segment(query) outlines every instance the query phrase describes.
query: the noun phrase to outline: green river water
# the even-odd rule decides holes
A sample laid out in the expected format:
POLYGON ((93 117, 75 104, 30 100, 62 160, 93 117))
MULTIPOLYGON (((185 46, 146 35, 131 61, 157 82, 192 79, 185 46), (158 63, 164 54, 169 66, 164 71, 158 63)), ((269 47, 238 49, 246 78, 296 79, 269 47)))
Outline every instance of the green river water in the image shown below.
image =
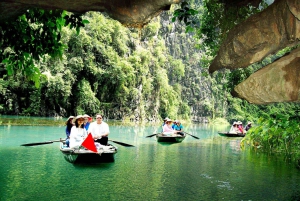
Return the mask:
MULTIPOLYGON (((158 143, 155 137, 146 138, 146 136, 160 131, 159 125, 150 125, 144 126, 123 124, 108 121, 110 129, 109 139, 134 145, 136 147, 126 147, 116 144, 118 151, 113 162, 94 165, 82 164, 72 164, 64 160, 63 156, 59 149, 59 143, 28 147, 20 146, 25 143, 48 141, 65 137, 64 126, 50 126, 52 119, 43 119, 44 127, 39 122, 37 125, 17 126, 13 120, 7 124, 0 118, 0 201, 15 200, 40 200, 71 200, 159 200, 163 201, 168 200, 172 201, 183 200, 201 201, 222 200, 249 200, 253 201, 260 200, 269 201, 279 200, 300 200, 300 170, 291 164, 284 161, 283 157, 260 153, 250 150, 241 150, 239 145, 241 138, 230 138, 218 136, 217 131, 221 129, 225 130, 229 128, 208 127, 207 125, 187 125, 185 131, 200 138, 200 141, 188 135, 182 143, 172 144, 166 144, 158 143)), ((33 123, 37 119, 32 119, 33 123)))

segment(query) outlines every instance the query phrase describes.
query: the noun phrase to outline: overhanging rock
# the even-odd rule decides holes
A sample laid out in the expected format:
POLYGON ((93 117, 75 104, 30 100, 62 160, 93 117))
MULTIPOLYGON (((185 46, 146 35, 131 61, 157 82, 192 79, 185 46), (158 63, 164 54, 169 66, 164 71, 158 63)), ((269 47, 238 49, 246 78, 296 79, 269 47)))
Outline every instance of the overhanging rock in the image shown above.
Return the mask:
POLYGON ((76 13, 84 13, 88 11, 96 11, 105 12, 111 17, 126 26, 135 27, 142 27, 150 21, 154 17, 158 15, 161 11, 169 9, 171 4, 176 4, 181 2, 181 0, 153 0, 149 1, 143 0, 2 0, 0 3, 0 23, 8 20, 13 19, 18 16, 23 14, 27 9, 35 7, 48 10, 52 10, 56 9, 65 10, 76 13))
POLYGON ((298 48, 290 53, 290 54, 281 58, 275 62, 259 70, 253 74, 243 82, 235 87, 232 95, 245 99, 251 103, 258 104, 265 104, 277 102, 296 102, 300 101, 300 48, 298 48))
MULTIPOLYGON (((285 47, 294 46, 300 43, 300 0, 279 0, 263 11, 252 16, 232 29, 228 34, 228 36, 222 44, 217 55, 209 68, 210 73, 223 68, 233 69, 240 68, 244 68, 256 62, 260 61, 269 55, 277 52, 285 47)), ((293 61, 287 62, 280 62, 270 66, 266 69, 262 69, 256 73, 248 80, 238 86, 235 90, 238 93, 232 93, 247 100, 252 103, 263 104, 278 102, 290 102, 299 101, 299 84, 291 84, 297 81, 289 81, 286 79, 299 79, 299 68, 296 64, 297 58, 293 61), (282 87, 288 87, 286 92, 282 87), (294 66, 291 70, 291 65, 294 66), (253 82, 251 85, 249 82, 253 82), (241 91, 246 90, 246 92, 241 91)))

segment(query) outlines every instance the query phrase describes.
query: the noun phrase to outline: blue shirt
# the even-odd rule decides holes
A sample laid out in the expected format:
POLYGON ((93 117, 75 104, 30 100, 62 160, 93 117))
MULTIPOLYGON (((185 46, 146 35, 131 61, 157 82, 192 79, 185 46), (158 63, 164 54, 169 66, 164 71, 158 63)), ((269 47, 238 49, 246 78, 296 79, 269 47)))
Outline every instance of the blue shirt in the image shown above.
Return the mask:
POLYGON ((91 122, 87 122, 84 127, 85 127, 86 130, 88 130, 90 123, 91 122))
POLYGON ((174 127, 174 130, 181 131, 179 130, 183 130, 183 126, 181 124, 179 125, 176 124, 174 127))

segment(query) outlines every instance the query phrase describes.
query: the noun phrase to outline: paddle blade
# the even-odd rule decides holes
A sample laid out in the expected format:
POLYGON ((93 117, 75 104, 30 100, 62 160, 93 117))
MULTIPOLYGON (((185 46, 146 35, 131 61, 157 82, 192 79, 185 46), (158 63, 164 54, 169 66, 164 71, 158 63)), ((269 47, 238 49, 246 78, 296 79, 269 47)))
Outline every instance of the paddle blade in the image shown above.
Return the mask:
POLYGON ((125 143, 112 140, 108 140, 113 142, 115 142, 113 143, 119 144, 126 147, 135 147, 133 145, 127 144, 125 143))
POLYGON ((149 138, 154 136, 158 134, 158 133, 154 134, 151 135, 145 137, 148 138, 149 138))
POLYGON ((94 140, 90 132, 87 137, 83 142, 81 145, 85 147, 87 149, 97 153, 97 149, 95 145, 94 140))
POLYGON ((184 132, 186 134, 191 136, 196 139, 200 139, 200 138, 191 134, 184 132))
POLYGON ((21 146, 36 146, 40 145, 49 144, 53 143, 53 141, 49 141, 45 142, 41 142, 33 143, 22 144, 21 146))

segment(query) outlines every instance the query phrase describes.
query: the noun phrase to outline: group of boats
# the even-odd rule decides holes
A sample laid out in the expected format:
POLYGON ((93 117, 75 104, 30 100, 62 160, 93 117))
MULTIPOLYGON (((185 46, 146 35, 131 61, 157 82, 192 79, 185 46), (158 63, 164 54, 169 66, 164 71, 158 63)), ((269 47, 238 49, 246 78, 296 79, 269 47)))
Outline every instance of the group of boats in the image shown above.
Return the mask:
MULTIPOLYGON (((94 152, 83 147, 79 149, 73 149, 66 146, 65 141, 61 141, 60 144, 60 150, 63 154, 65 160, 71 163, 96 163, 109 162, 113 162, 114 160, 114 155, 118 152, 118 148, 112 144, 104 145, 100 145, 97 149, 97 153, 94 152)), ((158 142, 166 142, 177 143, 181 142, 185 139, 186 135, 187 134, 181 135, 168 135, 161 133, 157 133, 159 134, 155 134, 158 142)), ((117 143, 123 145, 127 145, 124 143, 117 143)))
MULTIPOLYGON (((97 152, 88 149, 84 147, 80 147, 79 149, 70 148, 66 145, 65 140, 62 139, 58 140, 44 142, 36 143, 23 144, 22 146, 33 146, 45 144, 49 144, 55 142, 60 142, 60 150, 64 157, 67 162, 74 163, 92 163, 113 162, 114 160, 114 155, 118 152, 118 148, 112 144, 108 143, 107 145, 100 145, 96 146, 97 152)), ((200 139, 198 137, 185 132, 183 135, 175 134, 171 134, 159 133, 150 135, 145 137, 152 137, 156 136, 157 142, 178 143, 182 142, 186 137, 188 135, 189 135, 196 139, 200 139)), ((246 134, 238 133, 222 132, 218 132, 219 135, 229 137, 244 137, 246 134)), ((125 143, 109 140, 121 145, 129 147, 134 146, 125 143)))

